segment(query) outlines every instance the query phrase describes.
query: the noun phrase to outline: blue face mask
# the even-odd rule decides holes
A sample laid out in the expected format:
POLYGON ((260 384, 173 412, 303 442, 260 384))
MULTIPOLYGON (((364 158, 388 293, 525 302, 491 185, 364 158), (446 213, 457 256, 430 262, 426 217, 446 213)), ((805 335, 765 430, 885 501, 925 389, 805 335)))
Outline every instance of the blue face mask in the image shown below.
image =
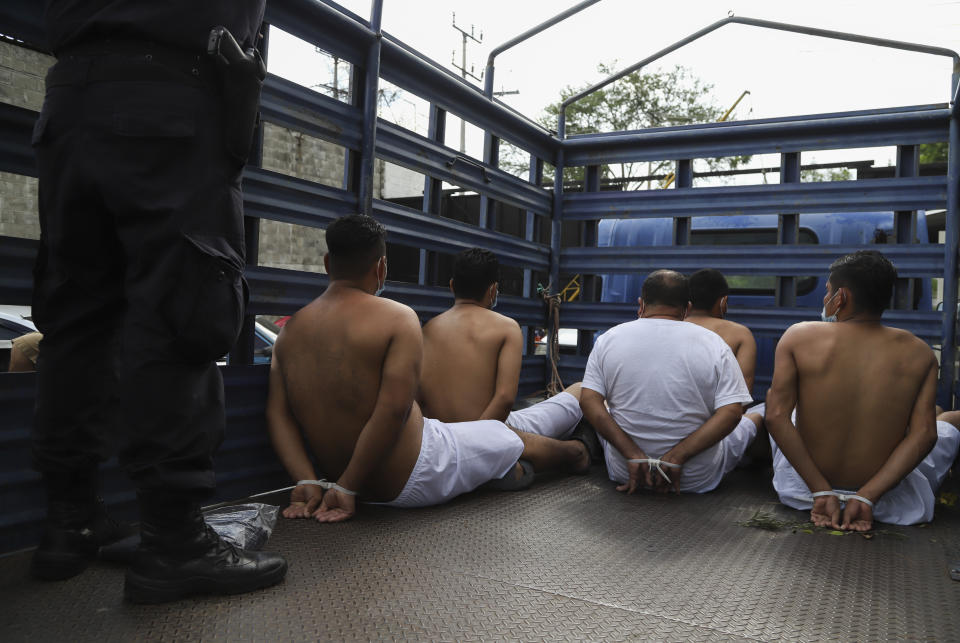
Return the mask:
POLYGON ((828 316, 826 313, 826 307, 840 292, 839 290, 825 303, 821 312, 821 320, 825 322, 836 322, 838 321, 836 313, 828 316))

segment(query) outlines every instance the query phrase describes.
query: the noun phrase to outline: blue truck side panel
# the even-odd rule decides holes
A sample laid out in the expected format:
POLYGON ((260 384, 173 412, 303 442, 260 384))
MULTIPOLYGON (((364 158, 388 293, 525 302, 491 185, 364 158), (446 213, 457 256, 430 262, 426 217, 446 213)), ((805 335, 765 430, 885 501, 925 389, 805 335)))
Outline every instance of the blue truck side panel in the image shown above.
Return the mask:
MULTIPOLYGON (((815 213, 800 215, 800 243, 837 246, 872 245, 882 252, 888 240, 894 239, 894 212, 865 212, 861 213, 815 213)), ((598 246, 610 248, 671 246, 673 242, 673 218, 649 219, 611 219, 600 221, 598 228, 598 246)), ((766 240, 775 243, 778 220, 777 215, 742 215, 738 216, 706 216, 693 219, 691 237, 695 244, 698 234, 721 232, 732 240, 737 232, 752 233, 754 242, 766 240)), ((601 302, 632 304, 638 302, 645 274, 601 274, 601 302)), ((777 306, 773 291, 765 292, 737 287, 736 276, 729 271, 727 276, 732 285, 729 300, 729 317, 750 326, 750 320, 738 319, 737 309, 751 309, 777 306)), ((757 365, 757 384, 753 393, 756 399, 763 398, 772 373, 775 348, 780 332, 755 331, 758 346, 757 365)), ((810 320, 818 319, 826 284, 829 263, 825 263, 820 273, 799 279, 796 306, 810 309, 810 320)), ((930 279, 921 279, 915 297, 915 310, 930 311, 932 307, 930 279)), ((925 214, 921 212, 916 215, 917 243, 929 243, 925 214)), ((714 267, 706 264, 701 268, 714 267)))
MULTIPOLYGON (((878 229, 890 238, 894 214, 942 208, 946 209, 945 244, 927 245, 923 216, 917 219, 919 243, 886 246, 907 277, 924 279, 914 310, 889 311, 890 323, 911 329, 927 341, 944 345, 938 401, 954 407, 957 252, 960 240, 957 224, 960 175, 960 109, 943 104, 913 106, 572 136, 554 135, 379 29, 379 0, 369 21, 328 0, 270 0, 265 21, 353 65, 351 79, 358 91, 345 103, 269 74, 261 98, 262 121, 344 147, 346 174, 341 186, 327 186, 264 169, 256 152, 244 174, 244 202, 248 234, 246 276, 250 284, 249 314, 288 315, 324 290, 325 276, 258 266, 257 232, 260 219, 323 229, 340 214, 368 210, 387 227, 393 245, 419 251, 418 283, 390 282, 388 295, 411 306, 425 319, 449 305, 448 289, 431 281, 431 259, 476 245, 492 249, 505 264, 523 270, 523 295, 502 298, 501 309, 527 329, 546 326, 546 307, 534 288, 545 272, 557 286, 561 274, 605 275, 603 300, 564 303, 561 324, 582 331, 576 355, 562 354, 558 368, 566 382, 581 378, 592 334, 635 316, 640 274, 663 266, 691 270, 707 257, 729 276, 793 279, 801 286, 798 299, 775 306, 770 293, 738 295, 731 300, 731 318, 753 327, 761 339, 760 363, 772 363, 772 344, 789 324, 818 316, 824 271, 840 250, 874 245, 878 229), (775 152, 798 166, 801 151, 900 145, 904 158, 915 158, 918 144, 950 140, 948 176, 920 176, 903 166, 895 177, 858 181, 694 188, 687 179, 694 159, 775 152), (531 172, 527 181, 501 171, 493 154, 484 163, 443 145, 443 124, 447 111, 531 155, 531 172), (495 225, 476 226, 441 216, 436 199, 444 182, 526 212, 526 227, 519 235, 498 231, 495 225), (611 193, 599 190, 599 167, 610 163, 665 159, 677 161, 680 189, 611 193), (370 100, 380 78, 430 103, 432 128, 427 137, 374 117, 370 100), (421 210, 370 197, 370 171, 374 157, 425 175, 428 189, 421 210), (695 245, 699 234, 775 229, 799 216, 800 244, 775 249, 735 245, 673 246, 674 216, 695 245), (587 167, 587 192, 565 191, 561 179, 566 167, 587 167), (944 312, 930 311, 929 277, 944 277, 944 312), (562 226, 574 221, 583 227, 580 247, 562 246, 562 226), (540 187, 545 164, 554 167, 555 186, 550 191, 540 187), (816 237, 817 245, 802 245, 805 230, 816 237)), ((263 404, 266 368, 252 364, 254 333, 244 333, 233 364, 226 368, 228 432, 217 464, 223 499, 265 490, 285 478, 276 460, 264 457, 263 404)), ((0 552, 29 544, 40 522, 38 477, 29 468, 29 431, 35 381, 29 374, 0 374, 0 397, 6 410, 0 425, 0 460, 7 464, 0 487, 0 552)), ((27 177, 37 174, 30 141, 36 111, 0 102, 0 170, 27 177)), ((0 303, 29 304, 37 241, 0 236, 0 303)), ((42 3, 22 0, 0 2, 0 32, 11 45, 43 49, 42 3)), ((520 392, 542 390, 548 365, 542 355, 524 356, 520 392)), ((109 470, 103 493, 111 505, 129 503, 132 491, 115 469, 109 470)), ((789 25, 752 21, 751 25, 796 32, 789 25)), ((759 374, 754 394, 765 392, 770 374, 759 374)), ((913 51, 947 55, 942 50, 912 47, 913 51)), ((830 38, 852 39, 847 34, 817 33, 830 38)), ((950 79, 953 97, 960 73, 950 79)))

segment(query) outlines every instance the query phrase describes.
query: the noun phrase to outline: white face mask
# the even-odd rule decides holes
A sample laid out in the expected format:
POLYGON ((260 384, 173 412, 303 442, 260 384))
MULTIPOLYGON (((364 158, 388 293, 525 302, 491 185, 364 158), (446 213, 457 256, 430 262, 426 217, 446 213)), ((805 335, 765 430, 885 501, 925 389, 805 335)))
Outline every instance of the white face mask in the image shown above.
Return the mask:
POLYGON ((374 294, 375 296, 379 297, 384 292, 385 288, 385 284, 386 270, 385 272, 384 279, 381 283, 380 281, 378 288, 374 294))
POLYGON ((826 308, 828 303, 832 302, 835 297, 840 293, 839 288, 836 293, 825 303, 821 312, 821 320, 825 322, 836 322, 838 321, 836 313, 828 316, 826 313, 826 308))

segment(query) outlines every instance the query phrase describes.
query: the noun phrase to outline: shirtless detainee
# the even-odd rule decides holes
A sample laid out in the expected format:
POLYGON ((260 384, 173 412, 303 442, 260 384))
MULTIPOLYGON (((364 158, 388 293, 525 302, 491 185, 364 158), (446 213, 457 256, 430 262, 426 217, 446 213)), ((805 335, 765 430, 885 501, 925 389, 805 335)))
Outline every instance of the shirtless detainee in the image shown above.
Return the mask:
POLYGON ((907 331, 885 327, 880 317, 890 302, 897 270, 877 251, 857 251, 832 263, 822 317, 832 323, 806 322, 789 327, 777 346, 772 386, 766 398, 766 422, 774 452, 774 486, 782 502, 793 508, 811 510, 811 520, 818 526, 857 531, 871 530, 873 520, 904 525, 932 520, 936 491, 956 456, 960 440, 958 412, 947 412, 936 418, 935 404, 938 364, 930 347, 907 331))
POLYGON ((417 315, 406 305, 377 297, 386 280, 385 229, 373 219, 363 215, 348 215, 329 225, 326 237, 329 253, 323 258, 331 282, 324 293, 288 320, 274 347, 267 405, 267 424, 273 446, 295 485, 285 517, 314 517, 322 523, 347 520, 355 513, 357 499, 404 507, 437 505, 492 479, 529 477, 517 461, 521 456, 538 470, 562 467, 582 467, 588 456, 580 442, 562 442, 514 431, 499 421, 447 424, 424 418, 414 399, 419 383, 422 357, 422 335, 417 315), (322 472, 333 482, 319 481, 304 443, 304 436, 322 472))
POLYGON ((575 383, 559 394, 523 410, 510 412, 517 395, 522 359, 522 332, 516 321, 493 311, 498 296, 499 266, 496 256, 486 249, 473 248, 457 254, 450 284, 455 300, 451 308, 430 320, 423 328, 424 346, 424 366, 418 400, 424 413, 445 422, 459 422, 480 419, 499 419, 515 429, 559 439, 569 438, 582 416, 579 404, 580 384, 575 383))
POLYGON ((632 493, 641 485, 663 491, 703 493, 715 488, 725 474, 735 468, 757 432, 754 421, 742 417, 742 404, 751 400, 743 376, 729 346, 717 334, 695 325, 682 323, 689 305, 689 288, 686 276, 669 270, 657 270, 644 279, 638 319, 614 327, 598 338, 587 361, 580 401, 584 415, 602 439, 609 478, 619 484, 617 490, 632 493))
POLYGON ((724 275, 715 269, 703 269, 693 273, 690 277, 690 294, 691 308, 685 320, 703 327, 716 333, 729 345, 740 367, 749 390, 753 391, 757 352, 757 346, 752 332, 744 325, 724 319, 727 312, 727 303, 729 287, 724 275))

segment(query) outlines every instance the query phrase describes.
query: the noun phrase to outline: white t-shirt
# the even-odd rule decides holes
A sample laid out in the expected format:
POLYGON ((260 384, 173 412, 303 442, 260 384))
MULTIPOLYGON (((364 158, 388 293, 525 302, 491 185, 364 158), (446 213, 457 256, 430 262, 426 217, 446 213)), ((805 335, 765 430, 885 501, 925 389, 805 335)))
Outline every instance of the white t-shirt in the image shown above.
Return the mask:
MULTIPOLYGON (((611 416, 649 457, 659 458, 687 436, 696 430, 720 407, 734 403, 746 403, 752 400, 739 366, 730 348, 717 334, 695 324, 671 320, 642 318, 616 326, 598 338, 588 360, 582 386, 605 396, 611 416)), ((683 469, 680 489, 693 491, 716 485, 722 475, 722 455, 719 443, 688 460, 683 469)), ((613 447, 604 443, 607 465, 612 479, 617 481, 626 470, 625 458, 613 447)))

